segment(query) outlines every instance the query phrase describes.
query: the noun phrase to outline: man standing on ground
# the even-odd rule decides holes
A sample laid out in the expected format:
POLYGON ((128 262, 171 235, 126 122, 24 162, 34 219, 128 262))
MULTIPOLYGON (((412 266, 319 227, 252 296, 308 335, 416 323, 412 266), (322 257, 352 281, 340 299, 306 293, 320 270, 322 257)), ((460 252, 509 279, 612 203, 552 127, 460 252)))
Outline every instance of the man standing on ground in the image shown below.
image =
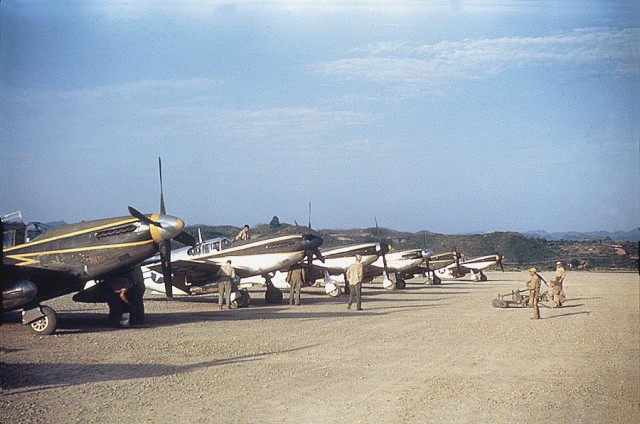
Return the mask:
POLYGON ((361 263, 361 255, 357 254, 355 258, 355 262, 351 265, 349 267, 346 272, 347 282, 350 287, 348 309, 352 306, 354 295, 357 303, 357 310, 362 310, 361 303, 361 289, 363 277, 363 266, 361 263))
POLYGON ((550 301, 555 305, 552 307, 561 307, 565 299, 560 293, 560 289, 556 283, 554 279, 550 282, 550 286, 552 290, 550 296, 550 301))
POLYGON ((534 311, 534 315, 531 319, 535 320, 540 319, 540 315, 539 311, 538 300, 540 293, 540 289, 541 285, 540 278, 537 273, 537 268, 531 268, 527 271, 529 271, 531 278, 531 280, 527 283, 527 287, 530 293, 530 297, 529 304, 533 307, 534 311))
POLYGON ((302 264, 294 264, 289 270, 286 278, 286 282, 290 284, 290 290, 289 305, 293 305, 295 301, 296 306, 300 306, 300 292, 302 285, 306 279, 306 270, 302 264))
POLYGON ((565 278, 566 272, 562 264, 559 260, 556 264, 555 279, 555 284, 557 288, 558 286, 559 291, 559 295, 563 297, 564 298, 566 298, 565 293, 563 289, 563 283, 565 278))
POLYGON ((217 274, 220 278, 218 283, 219 293, 219 297, 218 301, 219 305, 219 309, 223 309, 223 301, 226 292, 226 306, 230 308, 231 283, 235 276, 235 271, 231 265, 231 260, 227 260, 226 264, 221 267, 217 274))

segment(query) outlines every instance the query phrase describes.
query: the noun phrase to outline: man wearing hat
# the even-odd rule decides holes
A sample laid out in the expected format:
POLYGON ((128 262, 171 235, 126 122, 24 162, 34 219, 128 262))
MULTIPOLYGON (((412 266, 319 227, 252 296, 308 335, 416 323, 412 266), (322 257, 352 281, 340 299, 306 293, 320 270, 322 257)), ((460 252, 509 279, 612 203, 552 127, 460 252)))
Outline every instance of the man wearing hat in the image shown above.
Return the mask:
POLYGON ((564 298, 566 297, 563 288, 563 284, 565 277, 566 272, 561 261, 556 262, 555 281, 554 279, 555 284, 559 291, 559 295, 563 297, 564 298))
POLYGON ((355 258, 355 262, 349 266, 346 272, 347 282, 346 282, 350 287, 348 309, 350 309, 355 296, 355 298, 357 305, 357 310, 362 310, 361 303, 361 289, 363 277, 363 266, 361 262, 362 256, 358 253, 355 258))
POLYGON ((531 319, 535 320, 540 319, 540 316, 538 304, 538 298, 540 294, 540 289, 541 285, 540 278, 537 273, 537 269, 532 267, 528 270, 532 279, 527 283, 527 287, 530 293, 529 304, 534 310, 534 315, 531 319))

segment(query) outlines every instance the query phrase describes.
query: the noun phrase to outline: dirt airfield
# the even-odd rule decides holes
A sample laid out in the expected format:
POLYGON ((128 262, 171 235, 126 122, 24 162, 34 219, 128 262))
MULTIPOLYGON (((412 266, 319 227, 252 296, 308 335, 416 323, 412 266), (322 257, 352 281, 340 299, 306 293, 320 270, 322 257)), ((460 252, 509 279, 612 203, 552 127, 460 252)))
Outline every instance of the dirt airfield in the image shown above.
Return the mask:
POLYGON ((144 328, 114 329, 106 326, 106 305, 78 305, 66 297, 47 302, 59 313, 59 330, 52 336, 37 337, 19 322, 19 313, 6 315, 9 322, 0 327, 0 423, 143 423, 278 422, 293 423, 582 422, 640 422, 640 283, 638 273, 605 273, 569 272, 566 283, 567 303, 561 309, 541 308, 542 321, 532 321, 532 309, 495 309, 490 304, 497 294, 524 287, 528 273, 488 272, 489 282, 445 282, 440 286, 422 285, 423 279, 410 280, 405 291, 388 292, 378 284, 363 287, 364 311, 346 310, 346 296, 336 299, 326 296, 321 288, 306 288, 303 293, 301 306, 267 305, 261 292, 252 293, 252 304, 246 309, 219 311, 210 296, 169 301, 147 294, 147 322, 144 328))

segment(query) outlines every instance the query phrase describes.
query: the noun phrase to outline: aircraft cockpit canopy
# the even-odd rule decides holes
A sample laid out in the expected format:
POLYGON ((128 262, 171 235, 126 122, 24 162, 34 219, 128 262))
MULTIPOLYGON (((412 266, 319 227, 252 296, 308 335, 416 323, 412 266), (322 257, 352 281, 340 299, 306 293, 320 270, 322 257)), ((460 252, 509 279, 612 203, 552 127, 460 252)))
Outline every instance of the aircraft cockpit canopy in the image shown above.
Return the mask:
POLYGON ((49 228, 40 222, 33 222, 26 224, 24 222, 20 211, 12 213, 0 216, 3 224, 3 248, 7 248, 26 243, 35 238, 47 229, 49 228))
POLYGON ((231 245, 231 240, 224 238, 219 238, 217 239, 209 240, 199 244, 196 246, 191 248, 186 252, 191 256, 197 256, 204 255, 226 249, 228 247, 231 245))

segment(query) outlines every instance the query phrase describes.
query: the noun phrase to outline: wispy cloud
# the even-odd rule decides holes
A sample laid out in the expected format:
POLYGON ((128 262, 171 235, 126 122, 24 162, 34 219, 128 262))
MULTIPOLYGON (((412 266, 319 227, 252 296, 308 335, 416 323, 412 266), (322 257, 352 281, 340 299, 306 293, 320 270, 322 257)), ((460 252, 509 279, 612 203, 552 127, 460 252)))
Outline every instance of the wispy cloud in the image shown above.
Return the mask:
POLYGON ((61 142, 71 136, 107 140, 111 143, 117 143, 119 139, 124 143, 134 140, 156 143, 160 140, 209 140, 213 134, 216 140, 232 145, 249 141, 264 148, 287 147, 293 143, 300 146, 309 145, 327 146, 333 142, 332 134, 346 129, 370 124, 374 118, 367 113, 318 107, 274 107, 261 109, 255 108, 242 109, 225 107, 217 102, 221 95, 218 90, 225 82, 211 79, 190 79, 186 80, 150 80, 96 87, 81 90, 47 91, 12 89, 3 90, 2 106, 5 111, 12 111, 12 117, 2 131, 24 134, 26 130, 36 139, 48 138, 55 143, 54 129, 59 129, 61 142))
POLYGON ((381 42, 356 49, 360 56, 334 60, 313 65, 312 71, 328 78, 358 79, 379 83, 391 83, 427 87, 483 78, 511 69, 532 67, 538 65, 559 65, 567 67, 573 71, 587 68, 614 74, 636 72, 640 63, 640 28, 620 29, 586 28, 555 36, 470 39, 459 41, 444 41, 432 44, 416 45, 400 42, 381 42))

